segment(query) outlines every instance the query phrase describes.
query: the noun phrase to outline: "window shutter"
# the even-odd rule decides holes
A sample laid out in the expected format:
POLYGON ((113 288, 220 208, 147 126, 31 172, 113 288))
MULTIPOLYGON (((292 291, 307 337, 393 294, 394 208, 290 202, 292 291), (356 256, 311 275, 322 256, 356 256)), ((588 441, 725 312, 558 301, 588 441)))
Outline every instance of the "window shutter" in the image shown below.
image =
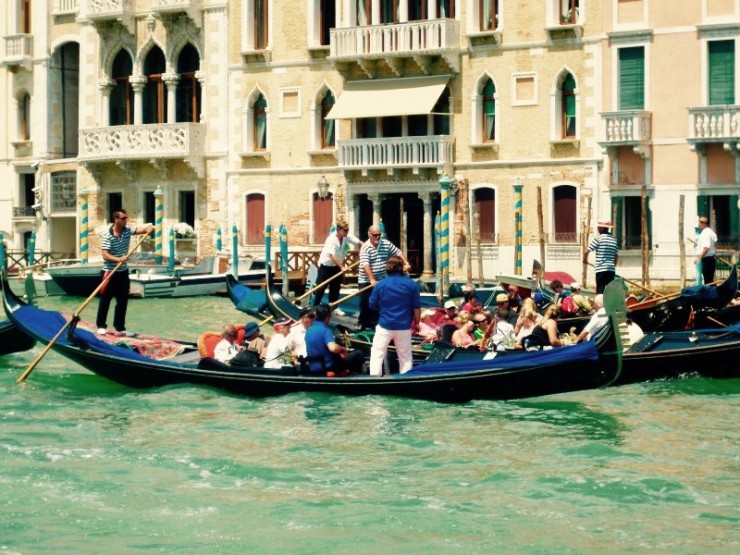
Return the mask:
POLYGON ((708 217, 710 216, 710 197, 707 195, 697 195, 697 217, 705 216, 708 217))
POLYGON ((619 50, 619 110, 639 110, 644 109, 644 47, 632 47, 630 48, 624 48, 619 50))
POLYGON ((713 41, 708 43, 709 89, 709 105, 716 105, 735 104, 735 44, 733 40, 727 40, 725 41, 713 41))

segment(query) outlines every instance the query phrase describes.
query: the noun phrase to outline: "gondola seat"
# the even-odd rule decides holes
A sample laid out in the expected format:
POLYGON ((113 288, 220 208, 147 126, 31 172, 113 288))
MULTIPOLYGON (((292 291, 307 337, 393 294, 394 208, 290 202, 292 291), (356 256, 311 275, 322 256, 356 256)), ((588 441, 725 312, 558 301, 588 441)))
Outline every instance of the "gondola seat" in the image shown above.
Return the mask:
MULTIPOLYGON (((213 331, 207 331, 202 333, 201 333, 197 340, 197 345, 199 353, 202 357, 206 357, 213 358, 216 345, 218 344, 222 337, 221 332, 213 331)), ((244 339, 244 325, 235 325, 237 332, 237 344, 241 344, 244 339)))

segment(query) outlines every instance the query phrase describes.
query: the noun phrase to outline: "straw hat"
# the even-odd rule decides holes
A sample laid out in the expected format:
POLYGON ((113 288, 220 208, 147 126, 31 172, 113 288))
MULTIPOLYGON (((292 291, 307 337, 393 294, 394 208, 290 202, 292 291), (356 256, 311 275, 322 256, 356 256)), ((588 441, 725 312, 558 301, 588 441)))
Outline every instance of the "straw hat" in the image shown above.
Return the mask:
POLYGON ((597 224, 597 228, 603 228, 612 229, 614 228, 614 224, 612 222, 608 221, 599 221, 597 224))

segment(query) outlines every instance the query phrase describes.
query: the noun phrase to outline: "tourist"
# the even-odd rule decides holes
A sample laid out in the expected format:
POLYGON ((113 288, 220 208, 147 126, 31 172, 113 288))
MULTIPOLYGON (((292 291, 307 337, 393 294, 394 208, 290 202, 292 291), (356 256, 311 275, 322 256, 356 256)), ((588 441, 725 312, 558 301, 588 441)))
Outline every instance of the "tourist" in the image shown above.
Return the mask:
MULTIPOLYGON (((317 306, 321 304, 327 285, 330 291, 328 299, 330 304, 338 301, 342 280, 337 276, 345 270, 345 246, 349 244, 358 245, 361 241, 349 233, 349 224, 339 220, 336 225, 336 231, 328 235, 318 260, 318 270, 316 279, 317 287, 314 292, 312 305, 317 306), (334 277, 328 284, 323 283, 334 277)), ((337 310, 337 314, 341 313, 337 310)))
POLYGON ((514 312, 509 310, 509 298, 505 291, 497 294, 495 298, 496 306, 494 313, 495 314, 500 311, 505 312, 509 322, 513 325, 516 322, 517 316, 514 312))
POLYGON ((535 325, 530 335, 523 340, 523 347, 527 350, 529 345, 534 344, 544 347, 560 347, 564 345, 560 338, 557 324, 560 314, 560 308, 552 304, 546 311, 542 320, 539 324, 535 325))
POLYGON ((475 307, 482 307, 481 301, 477 298, 476 293, 475 287, 470 284, 465 286, 463 293, 463 301, 461 305, 460 310, 464 310, 470 313, 473 313, 475 307))
POLYGON ((306 350, 305 337, 307 329, 313 324, 315 317, 315 313, 313 309, 303 309, 300 314, 300 319, 298 323, 292 327, 290 332, 287 338, 290 349, 298 357, 304 357, 307 355, 306 350))
POLYGON ((593 311, 593 307, 591 303, 582 293, 582 288, 579 282, 575 282, 570 285, 572 301, 576 310, 576 314, 580 316, 591 314, 593 311))
POLYGON ((288 366, 289 367, 294 365, 294 357, 287 338, 293 323, 292 319, 287 318, 276 321, 273 326, 274 334, 267 345, 264 367, 267 368, 277 369, 288 366))
POLYGON ((265 361, 266 353, 266 341, 260 332, 259 326, 255 322, 249 321, 244 327, 244 338, 242 344, 245 348, 246 351, 253 352, 258 356, 260 363, 265 361))
POLYGON ((602 221, 597 224, 597 230, 598 234, 592 239, 583 257, 584 262, 588 263, 588 252, 595 252, 595 264, 594 264, 596 283, 596 290, 597 294, 603 293, 606 286, 614 280, 618 261, 618 244, 616 240, 610 233, 614 226, 611 222, 602 221))
POLYGON ((228 364, 240 351, 244 350, 244 347, 238 345, 236 341, 237 339, 237 331, 235 326, 231 324, 226 324, 222 326, 221 337, 223 338, 217 343, 214 349, 214 358, 221 363, 228 364))
POLYGON ((514 327, 509 320, 510 316, 508 308, 503 308, 495 312, 492 320, 486 329, 480 345, 480 351, 491 350, 492 347, 497 350, 503 350, 514 347, 514 337, 513 333, 514 327))
POLYGON ((437 327, 434 321, 437 313, 434 309, 428 308, 421 312, 420 320, 416 334, 422 339, 422 343, 429 343, 435 341, 437 337, 437 327))
POLYGON ((519 294, 519 290, 518 286, 514 285, 509 285, 506 290, 509 301, 509 310, 513 311, 518 313, 521 307, 522 299, 519 294))
POLYGON ((307 330, 305 336, 307 369, 309 373, 317 375, 323 374, 329 377, 342 377, 347 376, 351 373, 360 373, 365 355, 359 350, 349 350, 345 347, 338 344, 335 339, 333 330, 328 326, 332 315, 332 309, 327 305, 319 305, 315 310, 315 321, 307 330))
POLYGON ((362 246, 360 250, 360 264, 358 276, 358 290, 366 289, 360 295, 359 327, 363 329, 374 329, 378 321, 378 312, 370 308, 369 303, 371 292, 370 286, 374 286, 386 276, 386 265, 390 256, 399 256, 404 262, 403 271, 407 272, 411 267, 401 250, 387 239, 381 237, 381 232, 378 226, 372 225, 368 231, 368 240, 362 246))
POLYGON ((604 305, 603 294, 599 294, 594 297, 594 305, 596 310, 589 321, 577 337, 576 343, 580 343, 586 340, 591 340, 600 334, 598 333, 607 327, 609 320, 604 305))
POLYGON ((113 271, 108 282, 101 288, 96 320, 97 332, 100 336, 108 334, 106 322, 111 301, 114 297, 116 301, 113 323, 114 330, 111 335, 122 337, 133 335, 126 330, 125 324, 130 284, 128 267, 126 262, 129 252, 131 235, 148 234, 154 232, 154 226, 150 224, 139 226, 126 226, 128 218, 125 210, 116 210, 112 215, 113 222, 103 237, 101 244, 101 253, 103 260, 103 280, 113 271))
POLYGON ((717 240, 717 234, 708 226, 708 218, 702 215, 698 220, 700 231, 696 246, 696 253, 695 264, 701 263, 700 270, 702 274, 703 282, 706 286, 714 281, 715 270, 716 266, 715 249, 717 240))
POLYGON ((420 322, 421 304, 421 297, 416 283, 404 273, 405 261, 398 256, 390 256, 386 266, 386 277, 373 288, 369 303, 370 308, 379 312, 379 319, 373 339, 370 358, 370 375, 380 377, 383 373, 383 363, 390 341, 394 342, 401 374, 408 372, 413 366, 411 351, 412 328, 417 328, 420 322))
POLYGON ((513 334, 516 340, 516 349, 522 349, 524 338, 530 336, 535 326, 540 322, 541 318, 539 314, 531 307, 522 305, 519 317, 513 329, 513 334))
POLYGON ((476 327, 476 323, 467 317, 467 313, 463 313, 456 318, 458 328, 452 333, 451 342, 455 347, 464 348, 468 348, 476 346, 480 344, 480 340, 476 340, 473 331, 476 327))

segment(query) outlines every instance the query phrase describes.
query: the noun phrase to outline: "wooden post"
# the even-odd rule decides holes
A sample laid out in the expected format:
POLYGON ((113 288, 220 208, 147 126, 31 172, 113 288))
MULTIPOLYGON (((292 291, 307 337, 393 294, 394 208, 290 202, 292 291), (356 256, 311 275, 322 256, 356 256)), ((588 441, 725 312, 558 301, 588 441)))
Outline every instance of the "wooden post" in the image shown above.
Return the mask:
POLYGON ((641 245, 642 267, 642 279, 643 285, 650 287, 649 267, 649 255, 650 251, 649 246, 648 228, 647 221, 647 208, 646 204, 647 200, 647 187, 644 183, 641 188, 641 245))
POLYGON ((591 225, 592 207, 592 196, 588 196, 587 203, 586 218, 583 225, 583 230, 581 240, 581 251, 583 258, 582 276, 581 283, 585 289, 587 286, 587 273, 588 263, 585 254, 588 248, 591 225))
POLYGON ((479 287, 483 287, 484 283, 483 266, 483 260, 481 244, 480 229, 480 214, 477 210, 474 214, 475 222, 475 232, 477 252, 478 268, 478 273, 479 287))
POLYGON ((546 239, 545 239, 543 215, 542 194, 541 186, 537 186, 537 206, 538 226, 539 234, 540 256, 542 267, 543 277, 547 265, 546 262, 545 243, 546 239))
POLYGON ((684 195, 680 195, 679 200, 678 229, 679 250, 680 262, 680 282, 682 288, 686 286, 686 253, 684 235, 684 219, 685 199, 684 195))
MULTIPOLYGON (((471 196, 468 185, 469 184, 467 178, 463 182, 465 186, 464 189, 464 193, 467 198, 467 209, 466 211, 468 216, 467 221, 466 256, 467 283, 472 284, 473 282, 472 255, 473 227, 473 220, 472 216, 473 210, 471 196)), ((482 280, 482 276, 479 275, 479 279, 482 280)))

